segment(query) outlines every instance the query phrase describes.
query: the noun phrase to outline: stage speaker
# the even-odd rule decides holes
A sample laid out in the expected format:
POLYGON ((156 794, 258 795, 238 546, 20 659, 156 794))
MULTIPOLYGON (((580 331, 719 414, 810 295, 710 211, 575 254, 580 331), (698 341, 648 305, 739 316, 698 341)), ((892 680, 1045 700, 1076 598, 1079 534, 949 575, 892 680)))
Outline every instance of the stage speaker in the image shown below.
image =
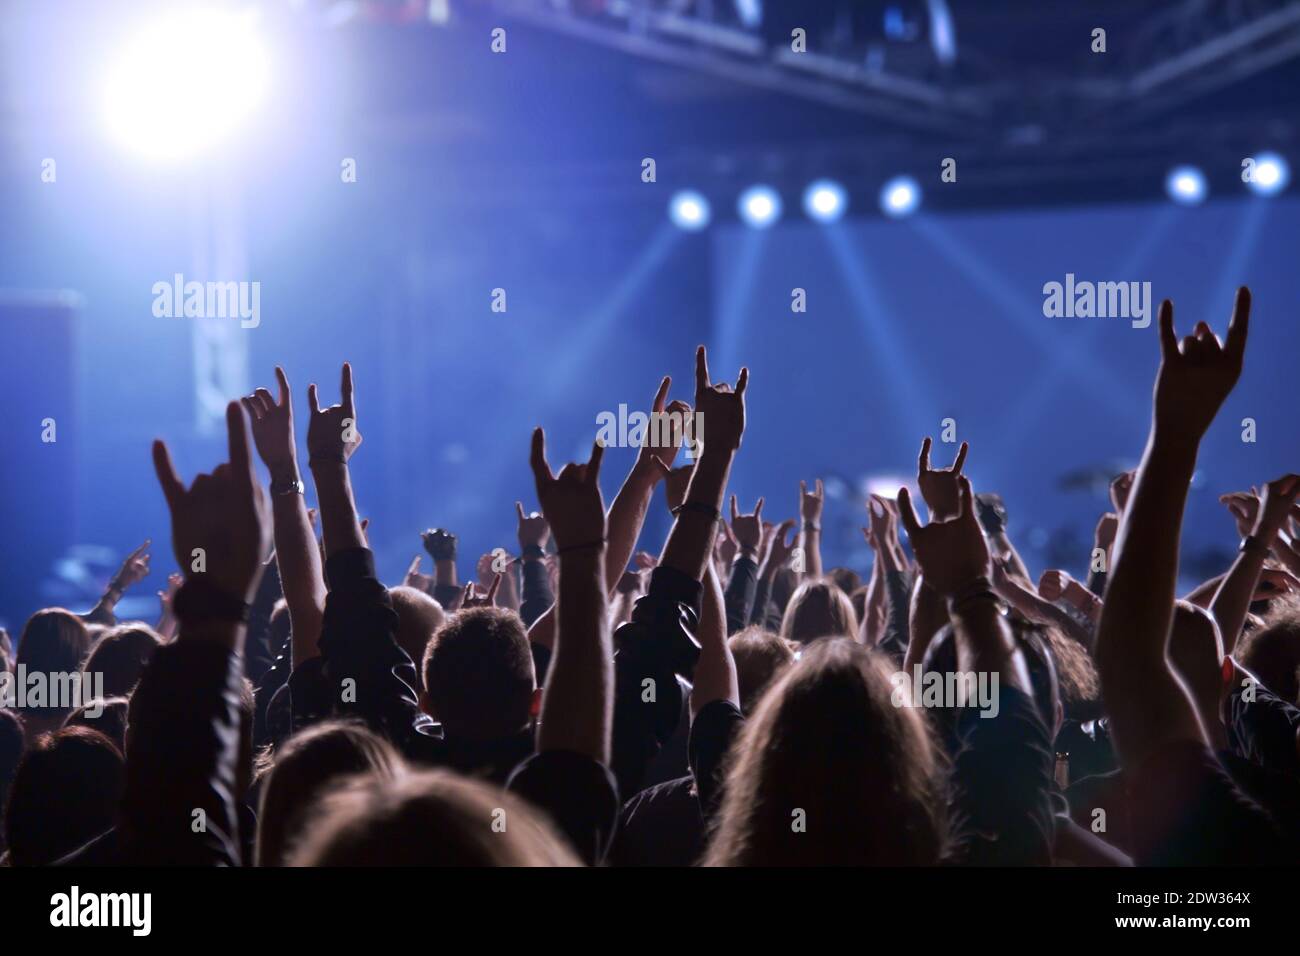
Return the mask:
POLYGON ((43 605, 42 585, 51 578, 56 560, 75 542, 78 529, 75 492, 78 461, 76 337, 80 300, 74 293, 0 293, 0 387, 4 392, 5 452, 0 470, 0 624, 7 627, 16 645, 22 625, 29 614, 43 605))

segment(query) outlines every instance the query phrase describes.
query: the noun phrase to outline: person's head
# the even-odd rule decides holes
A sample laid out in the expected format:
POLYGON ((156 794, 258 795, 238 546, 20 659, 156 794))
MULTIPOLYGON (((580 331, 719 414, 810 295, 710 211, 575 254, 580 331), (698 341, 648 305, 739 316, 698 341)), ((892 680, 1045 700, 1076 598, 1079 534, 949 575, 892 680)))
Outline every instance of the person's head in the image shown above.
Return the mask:
POLYGON ((794 661, 794 652, 790 644, 777 635, 758 626, 751 626, 740 631, 728 638, 728 645, 735 660, 742 712, 751 714, 763 693, 778 675, 794 661))
POLYGON ((859 574, 851 569, 843 567, 835 567, 826 572, 826 577, 838 586, 845 594, 850 596, 863 585, 859 574))
POLYGON ((69 853, 113 827, 123 787, 124 767, 122 754, 102 733, 82 727, 72 727, 39 736, 21 759, 11 786, 5 814, 5 831, 12 863, 17 866, 46 865, 69 853))
POLYGON ((1100 697, 1100 680, 1094 663, 1086 650, 1076 641, 1070 638, 1057 626, 1046 626, 1037 629, 1050 652, 1055 668, 1062 711, 1066 718, 1083 721, 1099 718, 1103 714, 1100 697))
POLYGON ((509 792, 441 770, 400 774, 396 780, 384 780, 371 775, 346 782, 316 802, 302 836, 285 861, 291 866, 581 866, 574 852, 543 815, 509 792))
POLYGON ((125 754, 125 740, 129 701, 124 695, 115 697, 97 698, 76 708, 68 714, 63 723, 64 727, 82 726, 103 733, 121 751, 125 754))
POLYGON ((858 623, 848 596, 833 582, 826 579, 805 581, 795 591, 785 609, 781 627, 781 637, 798 644, 807 644, 820 638, 840 636, 853 637, 857 635, 858 623))
POLYGON ((451 615, 435 634, 426 651, 423 664, 425 709, 442 724, 447 737, 481 741, 505 737, 525 729, 531 718, 536 681, 531 649, 523 622, 515 612, 493 606, 459 611, 451 615))
POLYGON ((102 675, 102 689, 93 681, 89 684, 105 697, 128 696, 142 675, 145 667, 163 641, 160 635, 148 626, 139 623, 114 627, 94 643, 82 669, 88 675, 102 675))
POLYGON ((1183 600, 1175 602, 1173 621, 1170 631, 1167 654, 1171 665, 1190 693, 1204 725, 1211 734, 1222 734, 1222 724, 1218 715, 1220 695, 1223 682, 1223 647, 1218 627, 1212 615, 1204 609, 1183 600))
MULTIPOLYGON (((63 608, 47 608, 32 615, 24 626, 16 656, 16 665, 24 666, 27 673, 42 673, 48 675, 78 673, 90 647, 90 636, 85 625, 78 616, 63 608)), ((68 707, 31 708, 32 716, 40 719, 62 718, 68 707)))
POLYGON ((781 675, 763 697, 754 715, 747 721, 731 753, 718 827, 705 856, 708 865, 930 865, 940 859, 946 831, 941 756, 918 709, 894 704, 893 666, 883 655, 847 639, 831 639, 804 648, 800 660, 781 675))
POLYGON ((275 753, 273 765, 261 784, 255 859, 257 866, 280 866, 301 830, 306 812, 320 796, 346 777, 368 773, 380 780, 392 780, 402 765, 400 756, 390 743, 359 724, 345 721, 331 720, 313 725, 288 739, 275 753))
POLYGON ((1241 639, 1237 656, 1241 666, 1257 677, 1262 685, 1289 703, 1300 704, 1300 615, 1289 613, 1284 616, 1270 615, 1265 627, 1241 639))
POLYGON ((446 616, 440 604, 426 593, 410 586, 389 588, 389 594, 398 617, 398 625, 395 638, 411 659, 417 671, 417 679, 423 680, 422 665, 428 645, 434 634, 445 622, 446 616))

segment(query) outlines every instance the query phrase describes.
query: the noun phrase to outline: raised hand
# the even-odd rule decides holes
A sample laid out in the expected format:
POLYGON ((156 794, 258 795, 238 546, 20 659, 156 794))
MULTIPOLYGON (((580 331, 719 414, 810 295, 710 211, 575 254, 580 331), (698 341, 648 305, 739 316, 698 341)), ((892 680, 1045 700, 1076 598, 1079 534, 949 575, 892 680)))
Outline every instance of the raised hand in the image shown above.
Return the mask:
POLYGON ((422 542, 426 550, 435 561, 455 560, 457 551, 457 537, 452 533, 444 529, 429 529, 421 535, 422 542))
POLYGON ((863 530, 869 544, 877 551, 890 548, 893 540, 896 536, 896 513, 881 495, 871 494, 866 505, 869 516, 869 527, 863 530))
POLYGON ((927 584, 943 596, 952 597, 971 585, 990 576, 990 556, 984 536, 975 513, 972 489, 968 478, 959 475, 955 480, 957 487, 955 514, 943 519, 933 518, 927 526, 921 526, 906 487, 900 489, 898 496, 900 518, 907 531, 915 557, 927 584))
POLYGON ((598 481, 600 465, 605 447, 598 442, 594 443, 591 458, 587 464, 570 463, 563 468, 558 476, 553 474, 545 456, 545 437, 543 429, 539 427, 532 433, 531 464, 535 479, 538 499, 545 517, 555 538, 558 550, 604 544, 606 529, 605 511, 598 481))
POLYGON ((496 573, 490 585, 486 588, 472 582, 466 584, 460 607, 462 610, 477 607, 490 607, 494 606, 496 595, 502 579, 502 574, 496 573))
POLYGON ((178 477, 166 444, 160 440, 153 442, 153 463, 171 514, 174 553, 179 566, 186 571, 187 580, 197 575, 211 582, 221 592, 246 602, 253 596, 270 542, 270 524, 265 496, 253 470, 243 407, 234 401, 227 408, 229 463, 220 465, 210 474, 199 474, 188 490, 178 477))
MULTIPOLYGON (((959 498, 959 481, 969 445, 963 441, 959 447, 953 465, 946 469, 932 469, 930 461, 932 440, 927 436, 923 441, 918 460, 917 485, 930 512, 931 520, 943 521, 957 514, 959 498)), ((900 511, 902 506, 900 498, 900 511)))
POLYGON ((419 569, 421 564, 422 556, 417 554, 409 565, 403 580, 403 586, 411 587, 430 594, 434 580, 432 576, 421 573, 419 569))
POLYGON ((352 371, 349 362, 342 365, 341 388, 341 403, 321 409, 318 404, 317 388, 314 383, 308 386, 310 418, 307 436, 307 446, 310 459, 346 462, 360 445, 362 440, 356 420, 352 371))
POLYGON ((1219 501, 1226 506, 1234 519, 1240 536, 1245 537, 1251 533, 1259 516, 1260 506, 1260 501, 1257 489, 1253 488, 1248 492, 1239 492, 1231 493, 1220 496, 1219 501))
POLYGON ((753 556, 757 554, 763 542, 764 530, 761 513, 765 498, 759 497, 754 512, 747 514, 738 513, 736 496, 733 494, 730 499, 731 523, 731 531, 738 547, 742 552, 753 556))
POLYGON ((1037 589, 1040 596, 1048 601, 1054 602, 1062 600, 1073 580, 1067 571, 1050 569, 1044 571, 1040 578, 1037 589))
POLYGON ((129 554, 111 580, 110 590, 121 593, 148 576, 150 556, 148 552, 151 543, 151 539, 146 539, 139 547, 129 554))
POLYGON ((277 365, 275 369, 279 393, 278 401, 273 399, 268 389, 260 388, 241 401, 249 416, 254 442, 259 455, 270 473, 273 483, 297 480, 298 475, 293 417, 290 387, 283 369, 277 365))
POLYGON ((1255 536, 1264 547, 1270 547, 1285 523, 1300 492, 1300 476, 1289 474, 1265 484, 1261 505, 1251 534, 1255 536))
POLYGON ((518 523, 517 532, 518 539, 521 549, 533 546, 544 549, 552 534, 545 518, 538 512, 525 513, 522 503, 516 502, 518 523))
POLYGON ((771 539, 770 548, 764 563, 765 570, 769 568, 774 571, 783 567, 788 563, 797 545, 799 539, 797 534, 791 537, 787 543, 787 536, 797 523, 792 519, 787 519, 777 527, 771 539))
POLYGON ((729 568, 739 549, 739 545, 731 529, 725 522, 721 522, 719 533, 715 540, 714 553, 715 564, 722 568, 729 568))
POLYGON ((799 500, 800 514, 805 523, 815 524, 820 521, 824 503, 824 489, 822 479, 818 478, 815 482, 815 490, 810 493, 807 489, 806 481, 801 480, 799 500))
POLYGON ((683 440, 683 426, 691 413, 690 405, 680 400, 675 400, 664 409, 672 377, 664 376, 652 402, 651 415, 635 465, 634 470, 647 476, 650 481, 656 483, 664 478, 671 468, 683 440), (662 428, 659 417, 664 415, 669 416, 662 428))
POLYGON ((1248 289, 1241 287, 1237 293, 1226 337, 1223 344, 1205 322, 1198 322, 1192 333, 1179 342, 1174 331, 1173 306, 1169 300, 1162 301, 1159 312, 1161 362, 1154 390, 1154 426, 1157 437, 1162 436, 1185 442, 1199 442, 1241 374, 1249 323, 1251 297, 1248 289))
POLYGON ((701 345, 697 348, 695 383, 695 410, 703 420, 703 435, 695 436, 697 440, 702 440, 706 451, 712 443, 714 448, 734 451, 739 447, 745 426, 745 407, 744 396, 748 380, 748 370, 745 366, 740 369, 734 391, 728 383, 711 384, 705 347, 701 345))
POLYGON ((645 551, 637 551, 634 556, 634 563, 639 571, 652 571, 658 564, 658 558, 645 551))
POLYGON ((1113 544, 1118 534, 1119 518, 1117 514, 1108 512, 1101 516, 1095 530, 1095 545, 1108 551, 1113 544))

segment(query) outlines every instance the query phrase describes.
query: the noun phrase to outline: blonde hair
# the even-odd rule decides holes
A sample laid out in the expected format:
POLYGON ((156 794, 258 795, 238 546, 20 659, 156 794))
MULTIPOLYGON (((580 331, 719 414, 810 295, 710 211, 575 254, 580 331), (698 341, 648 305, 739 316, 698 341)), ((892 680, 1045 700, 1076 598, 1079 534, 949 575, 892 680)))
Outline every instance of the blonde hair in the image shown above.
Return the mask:
POLYGON ((850 599, 836 583, 828 579, 807 580, 797 588, 786 607, 781 625, 780 637, 799 644, 807 644, 820 638, 841 635, 857 635, 858 621, 850 599))

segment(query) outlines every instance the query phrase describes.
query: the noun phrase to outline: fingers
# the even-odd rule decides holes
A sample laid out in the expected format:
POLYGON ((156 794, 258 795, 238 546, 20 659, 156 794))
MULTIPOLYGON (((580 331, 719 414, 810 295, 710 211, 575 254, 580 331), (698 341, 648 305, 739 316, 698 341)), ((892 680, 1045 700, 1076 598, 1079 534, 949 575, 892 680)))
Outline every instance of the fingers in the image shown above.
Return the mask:
POLYGON ((955 476, 960 474, 966 458, 968 450, 968 443, 963 441, 960 446, 955 460, 951 470, 955 476))
POLYGON ((737 500, 736 495, 733 493, 730 497, 730 512, 731 520, 734 524, 738 517, 737 500))
POLYGON ((535 478, 538 483, 553 480, 554 476, 546 460, 545 453, 545 439, 544 430, 539 426, 533 431, 530 461, 535 478))
POLYGON ((756 519, 760 519, 761 513, 764 503, 765 498, 761 495, 757 502, 753 515, 756 519))
POLYGON ((1242 359, 1247 338, 1252 297, 1248 287, 1243 286, 1238 289, 1234 304, 1233 312, 1226 335, 1225 351, 1237 361, 1242 359))
POLYGON ((313 383, 308 386, 308 401, 309 409, 312 415, 319 414, 320 409, 318 404, 317 389, 316 385, 313 383))
POLYGON ((278 404, 282 407, 288 407, 291 403, 291 393, 290 386, 285 373, 282 367, 276 365, 275 373, 279 388, 279 397, 278 404))
POLYGON ((421 555, 417 554, 413 559, 407 570, 405 577, 408 579, 418 572, 421 561, 421 555))
POLYGON ((592 452, 585 469, 584 478, 587 484, 596 484, 598 481, 600 466, 603 459, 605 448, 604 444, 598 439, 593 444, 592 452))
POLYGON ((823 479, 818 478, 815 482, 815 497, 822 500, 824 497, 823 479))
POLYGON ((147 551, 151 543, 151 539, 146 539, 141 545, 128 555, 127 560, 129 561, 137 558, 147 551))
POLYGON ((227 407, 229 461, 232 471, 238 476, 247 478, 250 485, 255 481, 250 455, 245 412, 241 403, 233 401, 227 407))
POLYGON ((1167 361, 1178 354, 1178 344, 1173 325, 1173 306, 1170 300, 1166 299, 1161 302, 1158 313, 1158 322, 1162 357, 1167 361))
POLYGON ((352 371, 350 363, 345 362, 342 367, 341 388, 341 398, 342 404, 346 410, 350 415, 354 415, 355 411, 354 400, 352 371))
POLYGON ((521 502, 517 500, 516 505, 518 522, 522 524, 525 519, 525 513, 521 502))
POLYGON ((792 519, 787 519, 781 523, 777 530, 776 538, 781 544, 783 548, 787 549, 793 546, 793 542, 787 544, 786 538, 788 533, 795 527, 795 521, 792 519))
POLYGON ((663 411, 671 382, 671 376, 665 376, 662 380, 652 404, 652 411, 658 413, 663 411))
POLYGON ((503 576, 501 572, 496 573, 492 582, 488 589, 486 597, 487 602, 491 604, 495 602, 495 598, 503 576))
POLYGON ((920 530, 920 523, 912 504, 908 490, 904 485, 899 491, 897 498, 901 520, 910 538, 914 538, 915 534, 920 530))
POLYGON ((918 461, 918 468, 919 472, 923 473, 930 470, 930 454, 932 442, 930 437, 925 437, 923 441, 918 461))
POLYGON ((265 388, 259 388, 255 390, 254 395, 260 404, 259 411, 264 415, 270 412, 271 409, 275 407, 275 402, 269 390, 265 388))
POLYGON ((735 393, 739 396, 743 395, 747 387, 749 373, 747 367, 742 367, 738 375, 737 381, 735 389, 735 393))
POLYGON ((469 606, 474 598, 474 582, 470 582, 466 584, 462 598, 462 606, 469 606))
POLYGON ((697 349, 696 357, 695 380, 696 390, 697 394, 702 391, 710 388, 709 372, 708 368, 706 350, 704 346, 700 345, 697 349))
POLYGON ((185 494, 185 489, 176 472, 167 445, 161 440, 155 440, 152 446, 152 455, 156 473, 169 508, 173 511, 185 494))

